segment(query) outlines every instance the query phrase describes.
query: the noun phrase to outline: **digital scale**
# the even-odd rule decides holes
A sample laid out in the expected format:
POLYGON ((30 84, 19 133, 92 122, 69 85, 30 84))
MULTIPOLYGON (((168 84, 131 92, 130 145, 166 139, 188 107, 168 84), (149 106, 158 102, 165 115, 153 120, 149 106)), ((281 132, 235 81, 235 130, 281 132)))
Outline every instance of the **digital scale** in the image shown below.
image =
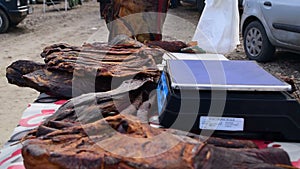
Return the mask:
POLYGON ((257 139, 300 141, 300 105, 287 91, 292 90, 290 85, 276 78, 264 70, 254 61, 203 60, 167 60, 157 88, 157 95, 159 119, 160 125, 169 128, 173 128, 208 135, 214 135, 226 137, 252 138, 257 139))

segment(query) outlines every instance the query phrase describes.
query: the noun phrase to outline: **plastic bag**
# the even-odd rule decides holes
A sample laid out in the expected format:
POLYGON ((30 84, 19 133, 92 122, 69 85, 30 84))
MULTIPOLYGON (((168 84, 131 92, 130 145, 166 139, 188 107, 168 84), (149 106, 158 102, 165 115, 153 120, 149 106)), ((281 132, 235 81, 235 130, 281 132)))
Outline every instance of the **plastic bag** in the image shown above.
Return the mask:
POLYGON ((198 42, 198 46, 207 52, 214 53, 225 54, 234 50, 239 42, 239 19, 238 4, 237 0, 206 0, 205 2, 206 4, 201 16, 194 35, 193 40, 198 42))

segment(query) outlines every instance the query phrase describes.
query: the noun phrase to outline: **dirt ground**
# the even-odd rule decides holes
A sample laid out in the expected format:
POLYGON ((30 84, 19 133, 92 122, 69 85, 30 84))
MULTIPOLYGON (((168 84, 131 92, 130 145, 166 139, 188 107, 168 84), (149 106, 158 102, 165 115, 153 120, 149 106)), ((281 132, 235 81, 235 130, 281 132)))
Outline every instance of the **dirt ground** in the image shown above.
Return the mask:
MULTIPOLYGON (((99 4, 95 1, 84 1, 83 5, 75 7, 72 10, 64 11, 64 3, 55 6, 46 6, 46 12, 43 13, 43 4, 33 4, 34 12, 30 15, 16 27, 11 29, 5 34, 0 34, 0 91, 1 95, 0 100, 0 121, 1 119, 0 131, 1 135, 0 140, 0 147, 7 141, 16 125, 17 125, 22 113, 29 103, 33 102, 39 93, 33 89, 17 87, 8 83, 5 76, 5 68, 14 61, 23 59, 44 62, 39 55, 44 47, 55 43, 64 42, 74 45, 81 45, 85 42, 102 41, 107 41, 108 37, 108 31, 104 21, 99 18, 99 4), (56 11, 57 7, 61 11, 56 11)), ((166 21, 164 25, 163 36, 164 40, 181 40, 185 42, 190 42, 194 33, 197 24, 200 16, 195 7, 184 3, 184 6, 174 9, 169 10, 166 21)), ((293 78, 299 88, 300 84, 300 56, 285 52, 281 52, 276 55, 275 60, 269 63, 259 64, 265 69, 275 75, 279 74, 293 78)), ((247 59, 244 53, 242 46, 239 46, 236 51, 226 55, 229 59, 239 60, 247 59)), ((296 94, 300 94, 297 90, 296 94)))

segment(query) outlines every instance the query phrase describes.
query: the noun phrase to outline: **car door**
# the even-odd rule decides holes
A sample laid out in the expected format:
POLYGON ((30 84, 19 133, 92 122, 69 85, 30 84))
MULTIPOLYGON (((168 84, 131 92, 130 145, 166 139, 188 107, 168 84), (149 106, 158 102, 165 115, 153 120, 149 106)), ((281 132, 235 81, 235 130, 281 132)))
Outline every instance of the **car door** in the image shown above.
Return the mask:
POLYGON ((280 44, 286 43, 299 46, 300 46, 300 0, 260 0, 260 4, 262 12, 270 30, 273 36, 276 40, 278 44, 278 40, 280 44))

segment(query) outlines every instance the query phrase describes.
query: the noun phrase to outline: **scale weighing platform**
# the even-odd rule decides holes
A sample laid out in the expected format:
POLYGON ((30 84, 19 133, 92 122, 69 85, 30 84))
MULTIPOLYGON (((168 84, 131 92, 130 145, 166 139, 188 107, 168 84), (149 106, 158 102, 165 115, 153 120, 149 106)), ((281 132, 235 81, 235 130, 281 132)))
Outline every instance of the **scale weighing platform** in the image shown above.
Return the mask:
POLYGON ((279 140, 300 141, 300 105, 287 91, 292 90, 290 85, 276 78, 264 70, 255 61, 237 61, 215 60, 167 60, 157 88, 157 95, 159 119, 160 125, 169 128, 174 128, 197 133, 211 135, 208 133, 219 136, 230 137, 248 138, 274 140, 279 140))

